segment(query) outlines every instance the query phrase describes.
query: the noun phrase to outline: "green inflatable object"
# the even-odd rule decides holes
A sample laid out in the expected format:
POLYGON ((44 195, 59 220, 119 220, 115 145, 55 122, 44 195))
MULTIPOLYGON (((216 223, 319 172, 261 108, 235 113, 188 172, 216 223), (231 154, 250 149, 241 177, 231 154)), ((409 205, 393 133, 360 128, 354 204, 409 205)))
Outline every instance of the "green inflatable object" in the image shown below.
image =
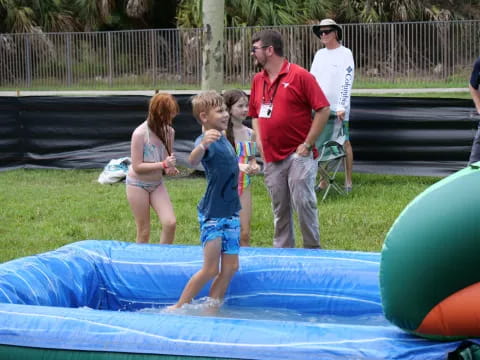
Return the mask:
POLYGON ((402 212, 389 230, 381 252, 380 275, 380 290, 386 318, 398 327, 421 336, 438 340, 448 340, 476 336, 480 336, 480 324, 473 324, 475 317, 480 319, 480 306, 465 308, 458 305, 467 288, 470 293, 480 294, 480 287, 476 286, 480 281, 480 161, 434 184, 414 199, 402 212), (463 314, 464 319, 458 315, 459 311, 463 314))

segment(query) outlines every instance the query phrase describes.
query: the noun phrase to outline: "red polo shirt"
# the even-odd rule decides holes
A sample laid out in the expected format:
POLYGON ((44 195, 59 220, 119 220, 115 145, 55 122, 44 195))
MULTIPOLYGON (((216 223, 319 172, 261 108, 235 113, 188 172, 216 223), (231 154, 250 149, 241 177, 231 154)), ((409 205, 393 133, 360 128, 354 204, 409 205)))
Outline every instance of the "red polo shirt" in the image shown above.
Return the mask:
MULTIPOLYGON (((284 159, 296 151, 297 147, 305 141, 312 124, 312 109, 316 111, 330 105, 313 75, 303 68, 285 60, 280 72, 274 81, 270 82, 267 72, 263 70, 255 75, 252 84, 249 105, 249 117, 258 118, 258 122, 265 161, 270 162, 276 162, 284 159), (263 98, 266 103, 272 101, 273 106, 270 118, 259 118, 263 98)), ((315 158, 318 154, 315 148, 315 158)))

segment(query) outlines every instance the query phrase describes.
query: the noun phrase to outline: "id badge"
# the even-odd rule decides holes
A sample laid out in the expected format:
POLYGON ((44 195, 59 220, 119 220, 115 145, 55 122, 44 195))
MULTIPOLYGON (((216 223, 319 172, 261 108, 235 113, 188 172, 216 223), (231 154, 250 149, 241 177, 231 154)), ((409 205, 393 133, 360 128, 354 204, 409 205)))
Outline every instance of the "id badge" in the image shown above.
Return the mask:
POLYGON ((259 117, 264 118, 270 118, 272 113, 273 108, 273 104, 271 103, 263 103, 261 106, 260 110, 259 117))

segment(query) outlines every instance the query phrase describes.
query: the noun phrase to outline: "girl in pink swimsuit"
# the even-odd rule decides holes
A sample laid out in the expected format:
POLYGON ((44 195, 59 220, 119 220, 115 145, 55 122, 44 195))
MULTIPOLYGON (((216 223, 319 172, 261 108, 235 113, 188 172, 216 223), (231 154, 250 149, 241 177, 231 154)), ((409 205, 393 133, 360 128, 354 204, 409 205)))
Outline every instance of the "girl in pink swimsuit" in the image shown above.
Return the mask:
POLYGON ((168 193, 163 182, 163 174, 174 175, 178 174, 176 167, 176 158, 172 152, 174 139, 174 130, 171 125, 174 117, 178 114, 179 108, 174 98, 168 94, 155 94, 150 101, 147 120, 137 127, 132 134, 131 147, 131 156, 132 164, 127 174, 126 183, 126 195, 134 216, 137 230, 136 243, 148 243, 150 232, 150 206, 154 209, 160 221, 162 228, 160 243, 169 244, 173 243, 176 229, 176 219, 168 193))
POLYGON ((228 126, 226 133, 228 139, 236 150, 240 168, 238 183, 238 191, 241 203, 240 220, 241 229, 240 242, 241 246, 250 246, 250 233, 252 209, 251 176, 261 170, 255 159, 256 151, 255 134, 253 130, 243 124, 247 116, 248 110, 248 97, 242 90, 229 90, 224 93, 225 104, 230 115, 228 126))

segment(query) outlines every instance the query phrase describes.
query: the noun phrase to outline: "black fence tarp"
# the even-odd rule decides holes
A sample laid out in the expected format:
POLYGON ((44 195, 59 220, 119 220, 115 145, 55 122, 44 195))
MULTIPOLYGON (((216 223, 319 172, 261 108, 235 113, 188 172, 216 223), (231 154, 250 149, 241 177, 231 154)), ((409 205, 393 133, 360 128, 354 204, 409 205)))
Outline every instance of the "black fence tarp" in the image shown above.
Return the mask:
MULTIPOLYGON (((33 96, 29 97, 0 97, 0 170, 22 167, 29 168, 102 168, 112 159, 130 155, 130 137, 133 129, 146 119, 150 96, 109 96, 89 97, 33 96)), ((352 110, 350 122, 351 141, 354 151, 354 171, 380 173, 442 176, 463 168, 467 163, 476 126, 471 116, 473 105, 472 100, 450 99, 403 98, 379 97, 356 97, 352 97, 352 110)), ((200 134, 201 128, 191 114, 190 95, 175 95, 182 111, 174 120, 176 135, 174 150, 180 164, 186 165, 186 159, 193 146, 194 139, 200 134)))

